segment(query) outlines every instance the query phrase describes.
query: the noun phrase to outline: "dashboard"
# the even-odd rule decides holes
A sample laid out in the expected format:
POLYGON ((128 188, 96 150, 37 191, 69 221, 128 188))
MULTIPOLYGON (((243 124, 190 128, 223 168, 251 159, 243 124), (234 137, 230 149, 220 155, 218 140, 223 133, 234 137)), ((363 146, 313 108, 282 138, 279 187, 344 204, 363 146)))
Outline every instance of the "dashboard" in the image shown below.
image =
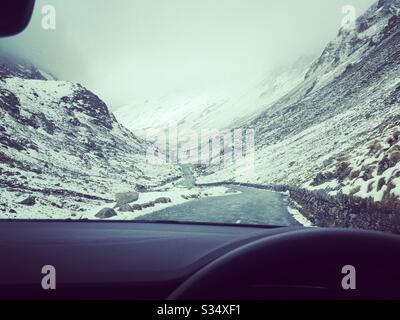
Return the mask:
POLYGON ((0 221, 0 253, 1 261, 0 284, 0 299, 169 299, 173 300, 222 299, 373 298, 399 298, 400 279, 398 272, 400 265, 400 236, 354 230, 305 228, 265 227, 180 223, 136 222, 0 221), (357 290, 343 290, 344 266, 353 266, 357 272, 357 290), (44 290, 42 283, 44 266, 54 267, 56 278, 56 290, 44 290))

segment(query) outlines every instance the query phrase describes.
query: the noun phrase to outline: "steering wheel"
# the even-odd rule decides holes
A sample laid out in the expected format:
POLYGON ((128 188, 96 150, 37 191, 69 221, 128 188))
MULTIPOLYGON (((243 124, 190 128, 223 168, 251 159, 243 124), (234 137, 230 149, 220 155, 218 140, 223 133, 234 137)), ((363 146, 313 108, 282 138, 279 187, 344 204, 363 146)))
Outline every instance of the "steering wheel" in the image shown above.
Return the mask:
POLYGON ((393 235, 373 232, 345 229, 320 229, 312 228, 277 235, 262 239, 239 248, 219 258, 195 273, 169 296, 170 300, 283 299, 321 298, 325 299, 352 298, 360 299, 377 298, 400 298, 400 237, 393 235))

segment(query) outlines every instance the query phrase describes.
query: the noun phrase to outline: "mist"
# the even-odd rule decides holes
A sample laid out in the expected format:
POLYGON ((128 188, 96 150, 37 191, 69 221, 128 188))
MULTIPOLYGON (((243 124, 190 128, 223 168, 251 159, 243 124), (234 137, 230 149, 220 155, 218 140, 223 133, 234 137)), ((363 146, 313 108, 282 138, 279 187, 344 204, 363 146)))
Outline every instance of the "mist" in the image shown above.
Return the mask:
POLYGON ((342 9, 344 5, 353 5, 360 16, 375 0, 283 0, 279 1, 271 0, 114 0, 39 0, 36 4, 34 15, 30 25, 21 35, 0 40, 0 48, 25 59, 61 80, 80 83, 97 94, 114 110, 139 97, 158 96, 181 90, 210 90, 214 87, 228 84, 233 87, 244 85, 263 73, 267 73, 277 67, 290 63, 303 56, 318 55, 339 30, 343 18, 342 9), (56 30, 46 30, 42 28, 43 15, 41 11, 44 5, 53 5, 56 10, 56 30))

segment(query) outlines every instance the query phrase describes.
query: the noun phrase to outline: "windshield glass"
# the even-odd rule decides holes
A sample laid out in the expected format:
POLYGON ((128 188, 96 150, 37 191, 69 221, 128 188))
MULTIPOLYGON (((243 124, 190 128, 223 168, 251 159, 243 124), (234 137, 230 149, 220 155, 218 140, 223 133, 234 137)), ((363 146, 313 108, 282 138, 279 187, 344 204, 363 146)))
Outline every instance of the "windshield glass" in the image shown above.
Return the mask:
POLYGON ((112 2, 105 0, 38 0, 30 26, 20 35, 0 40, 0 219, 114 220, 198 222, 287 226, 348 227, 400 233, 400 65, 399 0, 349 0, 345 1, 289 0, 278 1, 266 0, 167 0, 120 0, 112 2))

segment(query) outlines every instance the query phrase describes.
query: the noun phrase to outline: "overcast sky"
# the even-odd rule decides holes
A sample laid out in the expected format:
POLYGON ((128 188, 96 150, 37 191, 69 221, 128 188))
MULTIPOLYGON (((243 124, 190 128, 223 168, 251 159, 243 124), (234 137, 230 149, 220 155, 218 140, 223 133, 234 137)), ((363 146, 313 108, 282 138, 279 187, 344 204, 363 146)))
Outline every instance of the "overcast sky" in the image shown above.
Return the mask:
POLYGON ((24 57, 61 79, 81 83, 99 95, 114 109, 138 97, 164 94, 179 89, 207 88, 222 82, 246 82, 256 75, 293 61, 302 56, 320 53, 328 42, 334 38, 340 27, 343 16, 341 10, 344 5, 354 5, 360 15, 375 1, 371 0, 139 0, 37 0, 33 21, 24 33, 16 37, 0 40, 0 46, 24 57), (56 30, 45 31, 42 27, 42 5, 53 4, 57 12, 56 30))

